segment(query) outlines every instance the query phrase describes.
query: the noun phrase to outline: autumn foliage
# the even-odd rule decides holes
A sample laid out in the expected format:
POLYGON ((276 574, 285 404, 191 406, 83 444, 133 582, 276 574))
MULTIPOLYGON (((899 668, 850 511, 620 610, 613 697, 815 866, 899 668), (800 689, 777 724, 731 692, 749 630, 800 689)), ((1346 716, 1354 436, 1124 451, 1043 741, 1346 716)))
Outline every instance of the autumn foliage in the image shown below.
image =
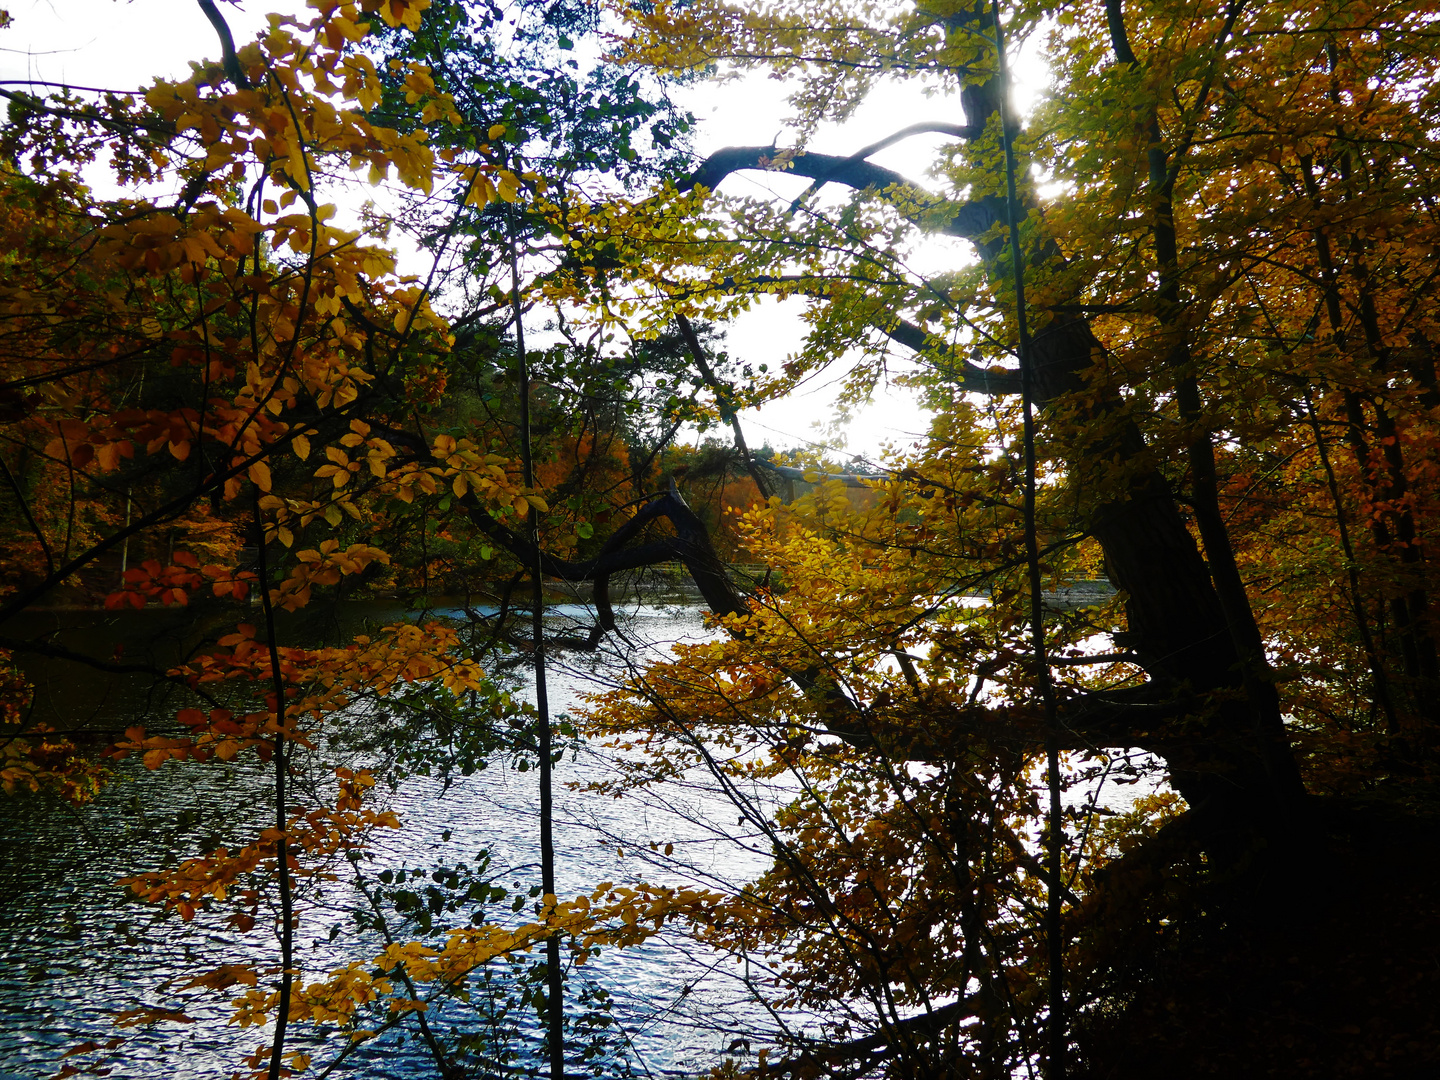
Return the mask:
MULTIPOLYGON (((466 9, 414 0, 315 1, 306 19, 275 18, 260 39, 140 93, 9 93, 0 191, 0 620, 67 599, 115 610, 212 606, 226 623, 195 655, 149 674, 189 694, 182 707, 109 738, 30 724, 28 684, 8 658, 0 686, 0 779, 6 791, 91 799, 126 758, 152 770, 257 761, 273 771, 273 826, 126 878, 126 888, 163 911, 281 942, 281 964, 226 963, 181 990, 228 995, 237 1025, 271 1033, 245 1067, 272 1078, 312 1067, 284 1038, 290 1022, 362 1040, 413 1022, 443 1074, 459 1068, 425 1013, 560 936, 575 963, 675 926, 746 963, 746 989, 775 1024, 733 1044, 721 1075, 882 1077, 1132 1075, 1238 1070, 1416 1075, 1435 1064, 1432 870, 1440 695, 1428 538, 1437 528, 1436 276, 1440 65, 1433 13, 1419 2, 1194 9, 1168 3, 1021 6, 1002 13, 1007 34, 1041 41, 1054 84, 1023 125, 1011 114, 990 5, 874 9, 824 2, 607 5, 613 59, 669 77, 729 64, 789 79, 797 118, 790 146, 732 147, 641 192, 526 166, 534 136, 412 56, 450 53, 466 9), (275 617, 360 591, 510 595, 527 573, 592 584, 598 605, 588 648, 614 628, 612 575, 670 560, 688 569, 710 610, 710 640, 681 646, 593 700, 584 734, 611 747, 617 797, 702 783, 726 797, 770 866, 753 880, 675 888, 604 881, 572 900, 541 894, 526 920, 426 927, 336 971, 308 971, 291 950, 292 894, 358 866, 372 832, 400 827, 369 771, 325 756, 339 717, 367 717, 397 745, 426 723, 474 758, 528 752, 530 714, 495 679, 510 628, 402 620, 320 646, 281 639, 275 617), (743 441, 741 409, 780 398, 844 356, 856 401, 892 377, 897 346, 908 360, 898 380, 929 409, 928 434, 861 476, 814 456, 762 461, 743 441), (965 115, 905 129, 949 138, 926 188, 869 160, 810 148, 822 123, 847 120, 879 79, 915 79, 960 100, 965 115), (807 340, 781 363, 730 361, 691 328, 732 318, 766 295, 806 305, 807 340), (380 210, 347 211, 356 184, 398 191, 435 264, 429 277, 400 277, 380 210), (525 304, 553 311, 557 330, 534 387, 505 368, 525 304), (922 275, 918 247, 933 233, 964 241, 978 258, 922 275), (545 439, 527 485, 513 413, 518 386, 545 439), (775 203, 721 190, 744 169, 802 185, 775 203), (1383 994, 1336 1011, 1371 961, 1397 973, 1383 994), (674 439, 695 428, 733 433, 683 450, 674 439), (1068 603, 1066 589, 1103 578, 1115 587, 1068 603), (1341 938, 1332 971, 1307 958, 1341 938)), ((5 649, 87 663, 52 644, 4 637, 5 649)), ((169 1005, 122 1015, 122 1027, 184 1018, 169 1005)), ((95 1063, 117 1046, 90 1042, 73 1056, 95 1063)), ((358 876, 367 901, 391 886, 358 876)))
MULTIPOLYGON (((83 732, 51 734, 27 724, 23 677, 6 675, 3 785, 8 791, 52 789, 79 803, 95 793, 117 761, 138 754, 147 769, 256 757, 275 766, 279 821, 244 845, 217 848, 125 881, 132 893, 192 920, 202 911, 240 933, 275 930, 265 915, 276 888, 284 899, 285 964, 289 964, 289 892, 316 876, 333 878, 335 862, 397 819, 368 805, 370 774, 339 767, 329 803, 292 807, 282 794, 296 755, 316 748, 335 714, 422 688, 452 702, 493 688, 452 626, 401 622, 328 649, 277 643, 273 611, 302 609, 318 591, 385 570, 393 556, 354 529, 449 503, 503 523, 546 503, 519 483, 513 457, 488 451, 465 432, 415 432, 416 407, 442 394, 451 339, 423 281, 396 277, 393 256, 362 228, 339 228, 330 195, 354 177, 451 199, 456 210, 516 197, 524 178, 500 166, 488 141, 467 154, 431 151, 423 127, 403 132, 369 120, 391 81, 423 125, 460 119, 420 64, 379 69, 366 43, 373 23, 414 30, 426 3, 390 0, 363 5, 319 4, 306 19, 273 18, 267 34, 177 83, 159 81, 142 93, 42 99, 11 93, 5 149, 0 319, 5 411, 4 618, 61 595, 123 609, 220 601, 241 607, 234 628, 193 660, 155 675, 191 687, 199 706, 126 730, 105 749, 83 732), (101 197, 79 180, 80 169, 93 164, 126 194, 101 197)), ((347 981, 290 995, 292 971, 271 998, 241 998, 238 1022, 257 1024, 282 1001, 295 1016, 342 1023, 378 992, 347 981)), ((193 987, 257 986, 256 968, 243 962, 195 980, 193 987)), ((282 1063, 263 1047, 251 1067, 274 1076, 282 1063)), ((148 1023, 180 1015, 163 1009, 134 1021, 148 1023)))

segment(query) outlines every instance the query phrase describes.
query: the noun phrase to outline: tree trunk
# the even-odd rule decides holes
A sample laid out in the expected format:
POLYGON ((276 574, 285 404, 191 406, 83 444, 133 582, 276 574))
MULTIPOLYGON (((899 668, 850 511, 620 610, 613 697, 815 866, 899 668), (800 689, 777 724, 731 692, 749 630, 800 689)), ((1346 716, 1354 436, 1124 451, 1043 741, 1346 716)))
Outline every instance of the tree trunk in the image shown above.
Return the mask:
MULTIPOLYGON (((1150 679, 1150 703, 1196 694, 1202 709, 1164 732, 1154 732, 1154 711, 1138 710, 1129 744, 1154 749, 1165 756, 1174 786, 1194 807, 1215 810, 1222 819, 1283 820, 1305 792, 1285 737, 1276 693, 1247 693, 1236 636, 1256 629, 1229 625, 1210 572, 1182 516, 1173 491, 1154 466, 1137 466, 1147 446, 1135 424, 1123 418, 1124 402, 1114 386, 1087 384, 1083 377, 1101 348, 1086 319, 1062 310, 1036 312, 1032 351, 1036 399, 1043 412, 1080 405, 1101 432, 1085 445, 1071 446, 1067 455, 1071 481, 1079 492, 1103 492, 1089 502, 1087 529, 1101 543, 1110 580, 1126 594, 1127 631, 1117 637, 1138 656, 1150 679), (1130 474, 1121 492, 1101 472, 1130 474)), ((898 191, 921 207, 936 201, 895 173, 861 159, 801 152, 787 158, 786 170, 822 183, 836 182, 858 189, 898 191)), ((991 230, 1004 219, 1004 201, 987 197, 962 206, 941 230, 973 241, 997 281, 1005 252, 991 230)), ((731 147, 713 154, 683 187, 715 186, 733 171, 766 168, 772 147, 731 147)), ((969 129, 981 129, 998 106, 994 81, 964 90, 969 129)), ((1013 392, 1012 385, 987 383, 984 372, 969 365, 961 377, 962 388, 982 392, 1013 392)), ((1060 256, 1054 244, 1042 238, 1026 260, 1032 266, 1060 256)), ((880 328, 911 345, 925 334, 891 325, 880 328)), ((1117 737, 1111 713, 1104 738, 1117 737)), ((1083 725, 1083 709, 1073 722, 1083 725)))

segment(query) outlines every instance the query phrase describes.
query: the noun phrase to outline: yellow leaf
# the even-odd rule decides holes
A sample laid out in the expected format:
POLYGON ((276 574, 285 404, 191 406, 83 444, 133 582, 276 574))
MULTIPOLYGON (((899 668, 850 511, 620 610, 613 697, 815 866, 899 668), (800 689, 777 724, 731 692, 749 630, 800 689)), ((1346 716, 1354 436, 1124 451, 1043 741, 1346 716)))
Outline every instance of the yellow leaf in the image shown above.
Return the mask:
POLYGON ((268 465, 264 461, 256 462, 249 466, 248 475, 261 491, 270 492, 272 483, 271 475, 268 465))
POLYGON ((467 204, 484 206, 495 198, 495 189, 483 175, 476 175, 466 199, 467 204))
POLYGON ((308 170, 303 148, 298 142, 292 142, 290 149, 287 171, 298 189, 305 191, 309 190, 308 170))
POLYGON ((303 461, 307 459, 311 451, 310 443, 307 437, 303 435, 296 435, 292 441, 293 448, 298 458, 303 461))

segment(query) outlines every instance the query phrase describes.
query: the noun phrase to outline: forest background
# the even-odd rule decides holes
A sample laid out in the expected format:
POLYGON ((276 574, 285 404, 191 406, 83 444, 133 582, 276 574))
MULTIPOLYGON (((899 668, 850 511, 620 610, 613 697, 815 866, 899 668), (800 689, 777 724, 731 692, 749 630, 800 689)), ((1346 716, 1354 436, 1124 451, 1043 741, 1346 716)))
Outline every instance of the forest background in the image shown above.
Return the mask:
MULTIPOLYGON (((204 607, 225 624, 173 665, 80 654, 52 637, 6 636, 12 654, 150 677, 181 695, 142 726, 42 728, 21 667, 6 677, 2 781, 17 796, 89 801, 131 757, 152 769, 206 768, 253 756, 273 770, 273 827, 126 879, 131 892, 175 917, 253 937, 256 949, 121 1022, 153 1027, 185 1021, 183 995, 222 994, 266 1038, 243 1067, 267 1077, 333 1070, 375 1033, 411 1024, 442 1076, 528 1067, 489 1032, 427 1021, 481 997, 504 968, 544 1026, 549 1075, 615 1067, 566 1006, 564 979, 593 949, 633 947, 670 923, 767 970, 755 987, 774 1021, 734 1040, 721 1074, 922 1076, 1423 1073, 1437 1051, 1433 800, 1437 663, 1426 577, 1434 481, 1434 32, 1421 4, 1230 5, 1210 13, 1153 5, 867 6, 320 4, 246 42, 203 0, 222 58, 145 89, 6 86, 3 323, 4 621, 62 603, 204 607), (525 922, 495 917, 497 885, 439 868, 427 900, 380 877, 362 889, 383 944, 371 962, 310 973, 293 951, 298 896, 347 861, 362 873, 367 835, 400 825, 374 784, 390 768, 465 771, 495 753, 535 763, 545 787, 558 750, 542 679, 546 652, 622 634, 609 595, 617 574, 681 565, 712 614, 715 633, 596 700, 583 734, 611 741, 627 768, 616 794, 707 774, 770 845, 772 867, 734 890, 603 883, 574 900, 554 896, 552 849, 525 922), (925 437, 861 475, 811 454, 778 461, 746 443, 741 408, 780 399, 844 358, 848 401, 896 382, 934 415, 925 437), (783 138, 693 156, 690 118, 666 93, 722 64, 781 77, 795 118, 783 138), (404 621, 323 643, 281 640, 276 612, 373 594, 460 597, 467 619, 404 621), (938 90, 936 115, 839 155, 813 148, 819 124, 845 122, 875 85, 909 78, 938 90), (806 340, 779 365, 724 351, 717 331, 764 296, 804 305, 806 340), (1045 56, 1052 84, 1023 127, 1011 106, 1003 32, 1045 56), (545 640, 544 581, 589 586, 594 623, 566 642, 545 640), (944 138, 925 186, 873 161, 886 145, 922 134, 944 138), (359 723, 375 733, 375 768, 335 767, 331 740, 359 723), (779 200, 725 194, 739 172, 787 174, 799 191, 779 200), (383 181, 408 196, 340 222, 341 193, 383 181), (1102 576, 1118 590, 1113 602, 1064 609, 1045 593, 1102 576), (1109 777, 1162 782, 1117 813, 1098 794, 1109 777), (974 252, 936 273, 916 251, 930 233, 974 252), (504 677, 520 661, 537 670, 535 702, 518 702, 504 677), (403 275, 384 244, 402 233, 429 263, 403 275), (332 1032, 325 1060, 292 1043, 300 1024, 332 1032), (778 809, 744 797, 756 778, 789 785, 778 809), (543 315, 551 337, 527 350, 525 334, 543 315), (691 429, 718 435, 694 450, 674 441, 691 429), (122 195, 85 184, 104 169, 122 195)), ((64 1075, 123 1061, 124 1040, 76 1046, 64 1075)))

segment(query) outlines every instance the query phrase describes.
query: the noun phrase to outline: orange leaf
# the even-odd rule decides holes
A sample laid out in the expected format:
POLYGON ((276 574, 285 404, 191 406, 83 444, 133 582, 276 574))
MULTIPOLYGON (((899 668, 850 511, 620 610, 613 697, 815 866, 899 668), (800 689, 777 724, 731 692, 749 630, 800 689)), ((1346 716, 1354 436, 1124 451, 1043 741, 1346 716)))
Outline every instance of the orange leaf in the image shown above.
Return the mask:
POLYGON ((122 1045, 124 1040, 120 1038, 115 1038, 104 1042, 91 1040, 74 1046, 61 1055, 62 1058, 88 1053, 98 1049, 114 1049, 122 1045))
MULTIPOLYGON (((159 1022, 195 1023, 194 1019, 188 1016, 180 1009, 149 1008, 143 1007, 115 1013, 115 1023, 117 1027, 128 1027, 153 1024, 159 1022)), ((182 908, 190 906, 181 904, 182 908)))
POLYGON ((182 990, 197 987, 204 987, 214 989, 223 989, 239 984, 250 986, 257 986, 257 975, 247 964, 225 964, 214 970, 193 979, 181 986, 182 990))

